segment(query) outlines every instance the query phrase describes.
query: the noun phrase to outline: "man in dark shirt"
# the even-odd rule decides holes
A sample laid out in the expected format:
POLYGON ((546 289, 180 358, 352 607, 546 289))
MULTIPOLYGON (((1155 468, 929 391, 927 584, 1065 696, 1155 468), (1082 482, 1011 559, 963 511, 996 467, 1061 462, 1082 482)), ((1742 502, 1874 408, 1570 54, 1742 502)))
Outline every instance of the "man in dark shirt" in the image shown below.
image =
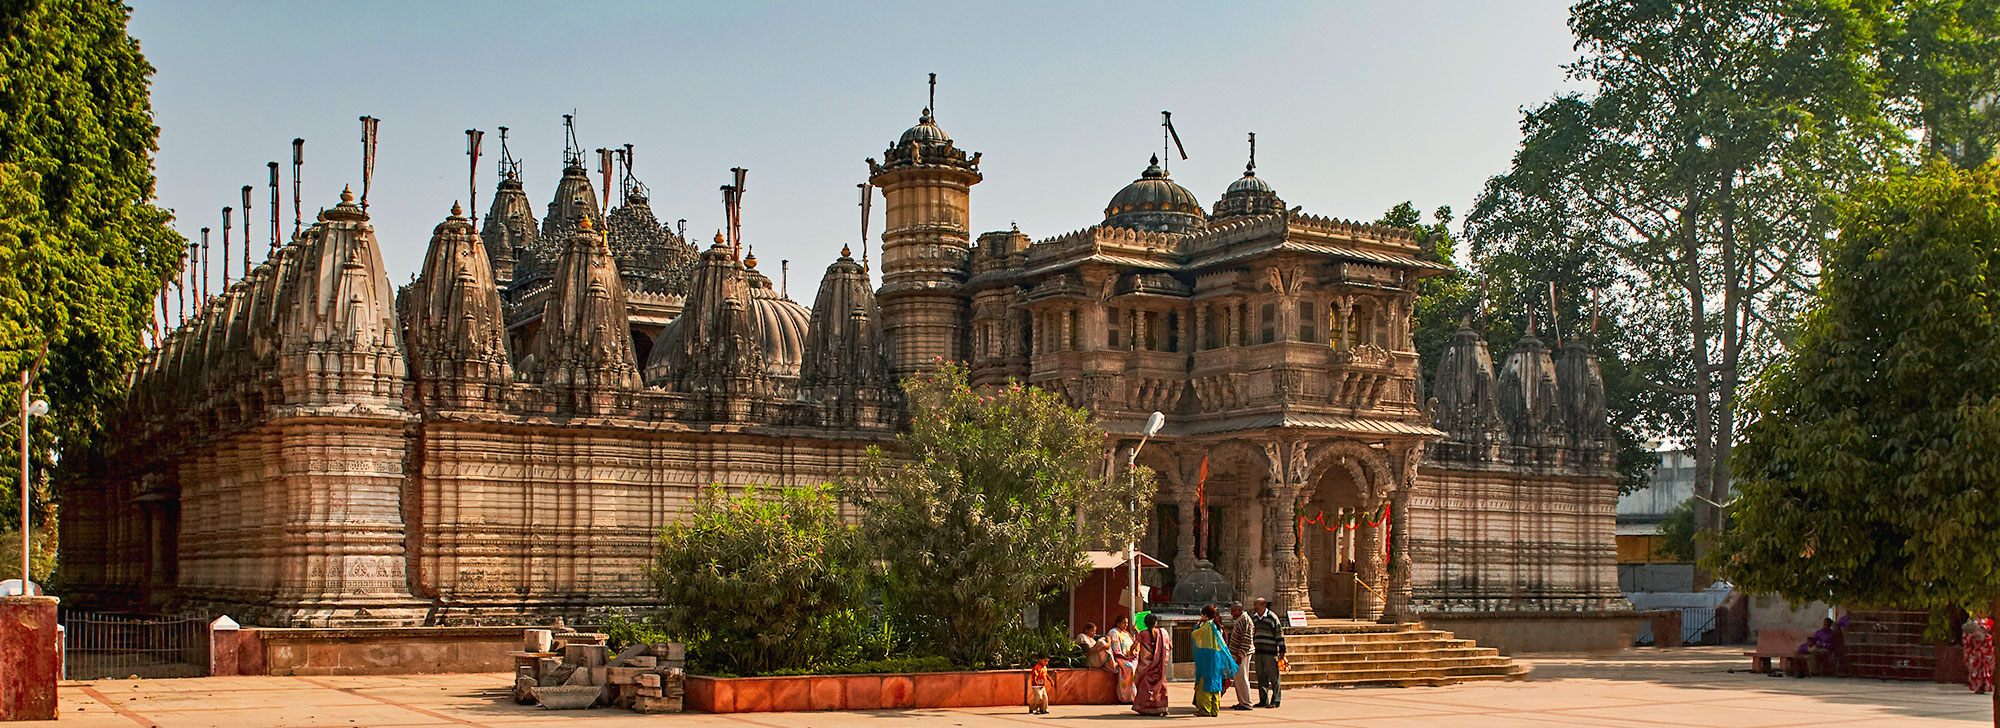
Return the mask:
POLYGON ((1259 700, 1255 707, 1279 708, 1281 700, 1281 690, 1278 659, 1285 654, 1284 626, 1281 617, 1271 610, 1266 599, 1260 597, 1254 601, 1252 620, 1254 627, 1254 655, 1255 677, 1259 700))

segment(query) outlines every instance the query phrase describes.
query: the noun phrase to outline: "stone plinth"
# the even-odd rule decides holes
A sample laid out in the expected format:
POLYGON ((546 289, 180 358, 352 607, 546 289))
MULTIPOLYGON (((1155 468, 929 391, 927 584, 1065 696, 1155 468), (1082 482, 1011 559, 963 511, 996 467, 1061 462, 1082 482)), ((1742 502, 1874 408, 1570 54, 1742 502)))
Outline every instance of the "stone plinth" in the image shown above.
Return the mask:
POLYGON ((0 721, 55 720, 57 708, 57 683, 61 669, 57 623, 57 599, 52 597, 0 597, 0 721))

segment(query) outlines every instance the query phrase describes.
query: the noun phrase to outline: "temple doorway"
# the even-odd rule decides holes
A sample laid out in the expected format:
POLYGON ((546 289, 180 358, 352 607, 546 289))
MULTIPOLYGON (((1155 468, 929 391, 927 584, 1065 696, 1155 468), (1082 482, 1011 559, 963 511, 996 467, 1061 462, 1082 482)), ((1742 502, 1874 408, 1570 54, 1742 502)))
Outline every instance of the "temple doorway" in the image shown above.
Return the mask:
POLYGON ((1340 524, 1362 507, 1363 491, 1347 468, 1329 467, 1320 474, 1294 526, 1300 529, 1300 544, 1307 576, 1307 586, 1315 615, 1322 618, 1352 618, 1355 614, 1359 586, 1357 580, 1358 529, 1351 530, 1340 524))

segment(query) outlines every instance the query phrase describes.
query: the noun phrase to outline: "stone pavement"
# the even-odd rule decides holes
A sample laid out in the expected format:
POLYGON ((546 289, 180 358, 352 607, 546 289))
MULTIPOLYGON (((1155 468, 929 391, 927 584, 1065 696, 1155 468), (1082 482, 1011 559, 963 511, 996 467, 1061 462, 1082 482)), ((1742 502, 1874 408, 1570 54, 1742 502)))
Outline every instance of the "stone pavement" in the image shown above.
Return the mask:
MULTIPOLYGON (((1213 724, 1275 726, 1512 728, 1518 726, 1710 726, 1734 728, 1774 728, 1778 726, 1990 726, 1990 697, 1971 694, 1961 686, 1850 679, 1790 679, 1749 674, 1740 647, 1636 650, 1616 657, 1540 656, 1523 659, 1536 668, 1533 681, 1469 684, 1438 688, 1295 689, 1279 711, 1225 712, 1213 724)), ((861 726, 869 727, 976 728, 1056 723, 1157 722, 1116 706, 1055 706, 1049 716, 1029 716, 1020 708, 726 715, 693 714, 644 716, 608 708, 560 713, 508 702, 505 674, 342 677, 233 677, 166 680, 106 680, 63 684, 61 726, 193 728, 457 726, 516 728, 555 723, 603 728, 655 726, 790 728, 861 726)), ((1175 721, 1190 717, 1188 684, 1174 684, 1175 721)))

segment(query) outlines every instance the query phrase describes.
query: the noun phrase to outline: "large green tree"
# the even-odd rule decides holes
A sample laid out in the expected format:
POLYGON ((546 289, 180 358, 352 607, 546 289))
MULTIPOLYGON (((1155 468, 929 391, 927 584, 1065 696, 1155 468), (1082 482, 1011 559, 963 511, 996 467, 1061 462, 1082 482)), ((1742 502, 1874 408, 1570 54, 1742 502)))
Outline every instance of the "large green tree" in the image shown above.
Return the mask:
POLYGON ((1889 4, 1881 15, 1878 36, 1878 60, 1891 113, 1920 136, 1926 152, 1968 169, 1991 159, 2000 143, 2000 4, 1985 0, 1908 0, 1889 4))
MULTIPOLYGON (((1887 120, 1870 49, 1875 18, 1858 6, 1834 0, 1586 0, 1574 6, 1570 23, 1582 55, 1568 70, 1594 90, 1557 98, 1525 113, 1523 146, 1508 173, 1492 179, 1467 222, 1476 256, 1513 256, 1537 267, 1564 269, 1585 285, 1600 285, 1612 318, 1631 322, 1632 331, 1606 339, 1608 357, 1630 362, 1645 391, 1633 395, 1649 412, 1637 422, 1677 438, 1694 451, 1699 494, 1718 502, 1727 500, 1740 383, 1782 350, 1816 267, 1817 242, 1831 233, 1831 193, 1890 158, 1902 138, 1887 120)), ((1702 523, 1713 531, 1721 514, 1704 506, 1702 523)))
POLYGON ((1806 317, 1795 355, 1764 375, 1749 402, 1753 417, 1736 454, 1740 494, 1729 530, 1708 564, 1750 590, 1852 605, 1965 606, 1981 612, 2000 595, 2000 375, 2000 164, 1966 172, 1943 166, 1859 186, 1845 206, 1839 238, 1830 246, 1816 310, 1806 317))
MULTIPOLYGON (((51 415, 37 420, 33 448, 40 466, 50 466, 58 442, 65 454, 80 454, 90 447, 108 408, 118 399, 128 367, 142 351, 155 295, 176 268, 183 240, 166 226, 170 214, 151 204, 155 190, 150 158, 156 147, 148 95, 151 68, 126 30, 129 9, 119 3, 84 0, 20 0, 0 5, 0 225, 0 411, 12 416, 19 389, 18 374, 46 344, 50 355, 37 389, 52 405, 51 415)), ((14 452, 19 446, 15 428, 0 428, 0 450, 14 452)), ((14 468, 0 468, 9 501, 19 484, 14 468)), ((14 508, 3 508, 0 524, 16 524, 14 508)))
POLYGON ((1069 407, 1055 393, 1016 384, 994 388, 971 387, 964 366, 945 362, 934 372, 905 381, 911 412, 910 430, 900 437, 899 459, 876 450, 856 492, 863 495, 863 526, 886 570, 885 597, 890 615, 919 649, 931 650, 965 666, 994 663, 1001 652, 1005 635, 1019 626, 1025 608, 1082 579, 1085 548, 1122 547, 1143 529, 1142 515, 1129 504, 1148 502, 1154 481, 1143 467, 1102 472, 1105 439, 1085 410, 1069 407))

